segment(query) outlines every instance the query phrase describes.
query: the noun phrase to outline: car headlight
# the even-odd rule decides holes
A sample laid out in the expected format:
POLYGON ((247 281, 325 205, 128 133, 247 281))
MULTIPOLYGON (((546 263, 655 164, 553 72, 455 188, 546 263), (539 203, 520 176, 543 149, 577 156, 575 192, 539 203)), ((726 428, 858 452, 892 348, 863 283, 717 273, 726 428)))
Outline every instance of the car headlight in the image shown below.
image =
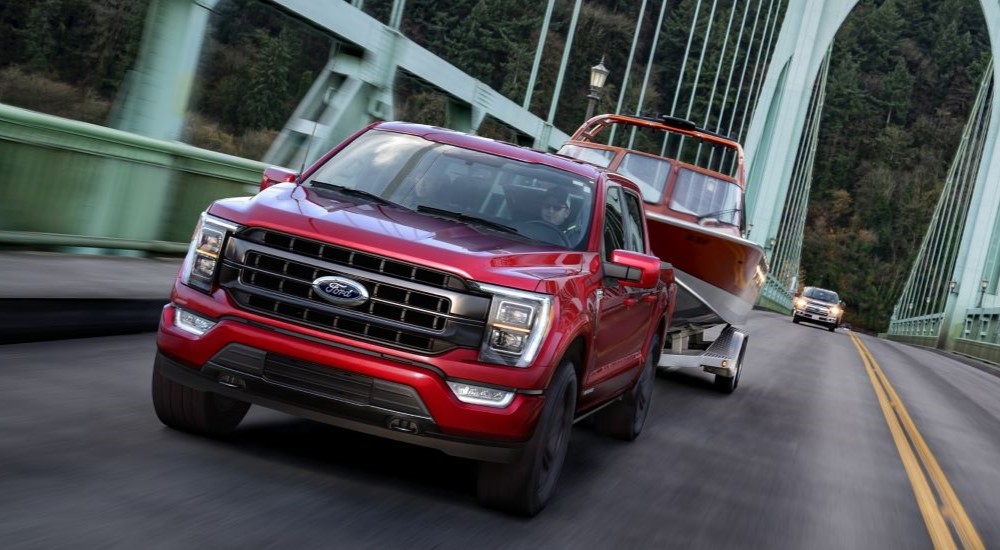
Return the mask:
POLYGON ((794 299, 794 307, 801 309, 805 308, 807 304, 806 300, 800 297, 798 297, 794 299))
POLYGON ((217 279, 219 265, 227 237, 238 229, 237 225, 206 213, 202 213, 193 235, 181 272, 181 281, 187 285, 205 292, 211 292, 217 279))
POLYGON ((493 295, 484 337, 480 350, 479 361, 519 367, 528 367, 534 361, 551 324, 551 295, 522 291, 486 284, 479 284, 479 288, 493 295))
POLYGON ((829 309, 829 315, 835 317, 840 315, 841 311, 841 310, 838 306, 834 306, 830 308, 829 309))

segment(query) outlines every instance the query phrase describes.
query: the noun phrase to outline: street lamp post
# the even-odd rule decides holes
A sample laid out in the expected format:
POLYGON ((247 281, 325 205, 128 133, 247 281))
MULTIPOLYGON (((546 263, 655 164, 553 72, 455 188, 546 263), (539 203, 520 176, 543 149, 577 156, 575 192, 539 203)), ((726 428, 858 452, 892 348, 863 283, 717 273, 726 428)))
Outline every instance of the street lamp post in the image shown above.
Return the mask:
POLYGON ((601 91, 605 84, 610 71, 604 66, 603 57, 601 61, 598 65, 591 67, 590 78, 590 92, 587 97, 588 101, 587 113, 585 119, 588 120, 593 116, 596 102, 601 99, 601 91))

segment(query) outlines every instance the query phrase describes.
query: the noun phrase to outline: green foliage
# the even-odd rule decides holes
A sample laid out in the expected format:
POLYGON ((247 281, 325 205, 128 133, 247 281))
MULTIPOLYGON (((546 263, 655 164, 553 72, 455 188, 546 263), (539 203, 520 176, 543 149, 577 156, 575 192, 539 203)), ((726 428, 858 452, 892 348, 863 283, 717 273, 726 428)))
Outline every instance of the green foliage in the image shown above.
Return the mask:
POLYGON ((280 128, 288 118, 288 109, 290 86, 290 70, 292 53, 289 42, 283 34, 273 38, 263 32, 257 32, 255 43, 259 44, 259 49, 254 59, 245 88, 247 92, 241 105, 240 111, 242 127, 250 129, 280 128))
POLYGON ((24 30, 21 34, 23 53, 29 68, 36 71, 43 71, 49 68, 56 53, 57 46, 56 41, 64 29, 58 18, 62 5, 61 0, 44 0, 32 7, 28 14, 24 30))
POLYGON ((93 123, 100 123, 106 118, 111 105, 91 90, 83 89, 42 75, 24 70, 18 66, 11 66, 0 70, 0 103, 27 107, 56 116, 93 123))

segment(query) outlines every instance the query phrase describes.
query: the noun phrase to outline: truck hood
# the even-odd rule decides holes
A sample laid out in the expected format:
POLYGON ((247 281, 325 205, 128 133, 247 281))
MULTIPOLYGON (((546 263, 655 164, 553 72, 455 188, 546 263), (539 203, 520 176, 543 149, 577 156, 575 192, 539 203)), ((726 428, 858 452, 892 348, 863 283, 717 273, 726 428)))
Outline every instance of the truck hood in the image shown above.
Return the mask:
POLYGON ((596 264, 597 253, 579 252, 531 241, 495 230, 390 206, 368 203, 363 200, 336 200, 320 196, 307 187, 280 183, 250 198, 224 199, 213 203, 209 210, 211 214, 245 226, 261 227, 326 242, 456 274, 467 279, 527 290, 537 290, 544 280, 568 277, 591 271, 596 264))

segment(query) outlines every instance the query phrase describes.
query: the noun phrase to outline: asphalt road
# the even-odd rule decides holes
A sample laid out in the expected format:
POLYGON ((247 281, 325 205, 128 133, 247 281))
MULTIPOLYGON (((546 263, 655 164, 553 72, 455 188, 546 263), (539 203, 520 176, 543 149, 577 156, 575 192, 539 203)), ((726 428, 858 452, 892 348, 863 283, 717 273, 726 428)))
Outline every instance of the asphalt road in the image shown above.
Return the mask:
MULTIPOLYGON (((474 464, 426 450, 379 440, 254 407, 234 436, 221 441, 190 436, 162 427, 152 411, 148 389, 155 338, 150 334, 0 346, 0 548, 408 548, 591 548, 916 549, 933 547, 928 526, 862 357, 848 333, 792 324, 788 317, 755 311, 749 325, 751 340, 740 388, 728 397, 710 390, 711 376, 694 371, 660 373, 650 418, 641 437, 632 444, 605 439, 583 425, 576 427, 554 501, 534 520, 513 518, 477 507, 474 496, 474 464)), ((934 456, 986 548, 1000 547, 1000 377, 933 352, 862 337, 934 456)))

